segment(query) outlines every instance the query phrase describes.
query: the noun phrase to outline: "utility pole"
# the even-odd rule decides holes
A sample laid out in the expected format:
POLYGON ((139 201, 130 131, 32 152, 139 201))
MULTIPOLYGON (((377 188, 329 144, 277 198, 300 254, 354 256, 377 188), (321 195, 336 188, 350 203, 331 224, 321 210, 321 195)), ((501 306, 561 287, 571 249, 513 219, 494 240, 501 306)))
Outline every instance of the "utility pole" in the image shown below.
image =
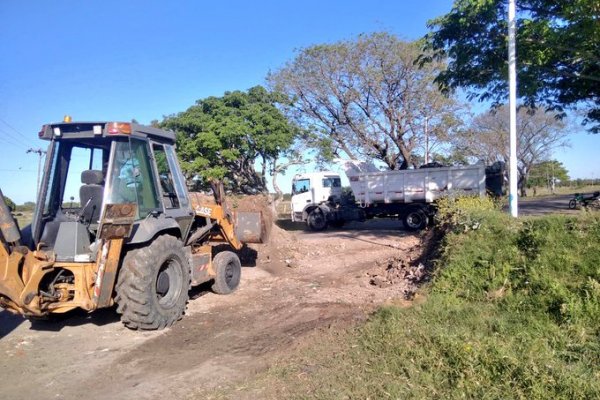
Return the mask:
POLYGON ((425 125, 424 130, 426 143, 425 144, 425 157, 424 164, 428 164, 429 162, 429 143, 428 124, 428 117, 425 117, 425 125))
POLYGON ((510 212, 513 217, 518 217, 517 169, 517 154, 516 109, 517 86, 516 77, 516 45, 515 41, 516 33, 516 0, 509 0, 508 9, 508 49, 509 83, 509 100, 510 130, 510 138, 509 142, 510 146, 509 171, 509 204, 510 212))
POLYGON ((33 153, 38 154, 38 171, 37 176, 36 197, 36 202, 38 201, 39 195, 40 184, 41 174, 41 168, 42 158, 46 153, 47 152, 39 148, 37 149, 30 148, 25 152, 28 154, 33 153))

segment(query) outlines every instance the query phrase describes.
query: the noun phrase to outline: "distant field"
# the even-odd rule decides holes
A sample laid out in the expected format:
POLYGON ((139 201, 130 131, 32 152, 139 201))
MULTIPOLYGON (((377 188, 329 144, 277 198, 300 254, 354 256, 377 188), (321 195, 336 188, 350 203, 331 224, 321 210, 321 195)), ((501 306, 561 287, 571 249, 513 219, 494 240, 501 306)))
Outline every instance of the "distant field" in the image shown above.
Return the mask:
POLYGON ((591 186, 574 187, 576 186, 568 187, 570 186, 560 187, 556 187, 553 194, 547 187, 540 187, 536 188, 534 196, 534 189, 532 188, 527 190, 528 197, 536 197, 543 196, 567 194, 582 193, 591 193, 595 191, 600 191, 600 185, 596 185, 592 186, 591 186))
POLYGON ((291 201, 283 201, 277 205, 277 214, 278 219, 290 219, 291 207, 291 201))
POLYGON ((20 228, 22 228, 30 224, 32 220, 33 216, 33 212, 29 211, 25 211, 23 212, 17 212, 13 213, 13 215, 17 221, 18 224, 20 228))

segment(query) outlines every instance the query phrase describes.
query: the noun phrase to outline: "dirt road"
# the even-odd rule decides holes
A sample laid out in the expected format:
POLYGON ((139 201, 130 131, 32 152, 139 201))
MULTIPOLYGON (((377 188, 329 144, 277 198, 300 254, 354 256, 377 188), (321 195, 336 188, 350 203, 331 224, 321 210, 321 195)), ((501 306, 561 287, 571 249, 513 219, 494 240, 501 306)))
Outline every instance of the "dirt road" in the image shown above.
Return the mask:
POLYGON ((368 311, 391 298, 402 296, 402 285, 372 286, 372 274, 380 273, 385 266, 376 262, 395 256, 408 260, 417 258, 421 252, 420 236, 403 232, 397 222, 373 222, 361 225, 361 230, 338 230, 315 234, 277 229, 273 233, 276 247, 266 251, 258 249, 258 259, 243 270, 242 284, 237 292, 228 296, 219 296, 200 289, 193 291, 186 317, 172 328, 159 332, 136 332, 123 328, 114 310, 105 310, 89 315, 72 315, 58 323, 30 322, 0 310, 0 345, 2 374, 0 378, 0 398, 16 400, 43 397, 48 399, 189 398, 205 388, 217 387, 233 380, 241 379, 265 368, 271 358, 297 345, 307 333, 337 325, 364 319, 368 311))

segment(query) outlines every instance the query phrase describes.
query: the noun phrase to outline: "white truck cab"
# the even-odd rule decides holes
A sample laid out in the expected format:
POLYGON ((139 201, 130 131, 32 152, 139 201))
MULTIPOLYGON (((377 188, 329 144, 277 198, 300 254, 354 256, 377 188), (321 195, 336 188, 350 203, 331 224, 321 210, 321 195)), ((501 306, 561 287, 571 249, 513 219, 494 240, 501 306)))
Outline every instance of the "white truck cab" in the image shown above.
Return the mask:
POLYGON ((320 204, 328 201, 331 197, 339 199, 342 194, 341 180, 339 173, 328 171, 316 172, 300 174, 295 175, 292 182, 291 215, 292 221, 299 222, 306 221, 307 217, 311 210, 320 204))

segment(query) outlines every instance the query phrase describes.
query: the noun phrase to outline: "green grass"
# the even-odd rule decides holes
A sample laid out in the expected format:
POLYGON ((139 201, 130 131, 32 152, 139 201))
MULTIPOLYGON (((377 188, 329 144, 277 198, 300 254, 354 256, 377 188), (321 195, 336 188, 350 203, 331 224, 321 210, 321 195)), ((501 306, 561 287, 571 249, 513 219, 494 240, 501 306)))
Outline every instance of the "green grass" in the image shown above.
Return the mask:
POLYGON ((30 224, 33 217, 33 212, 29 211, 21 211, 23 212, 19 212, 13 213, 13 215, 21 229, 30 224))
MULTIPOLYGON (((542 197, 556 195, 561 195, 579 193, 592 193, 596 191, 600 190, 600 186, 596 185, 591 185, 579 186, 574 185, 570 186, 556 186, 553 194, 547 187, 536 187, 535 192, 535 197, 542 197)), ((534 189, 530 187, 527 191, 528 197, 534 197, 534 189)))
POLYGON ((515 220, 496 210, 491 203, 469 200, 444 204, 438 223, 447 232, 441 243, 440 255, 432 282, 423 291, 426 300, 409 308, 383 307, 366 324, 353 330, 324 338, 315 345, 278 363, 256 384, 262 388, 259 397, 274 398, 367 399, 465 399, 600 399, 600 216, 590 213, 574 216, 553 216, 515 220))

